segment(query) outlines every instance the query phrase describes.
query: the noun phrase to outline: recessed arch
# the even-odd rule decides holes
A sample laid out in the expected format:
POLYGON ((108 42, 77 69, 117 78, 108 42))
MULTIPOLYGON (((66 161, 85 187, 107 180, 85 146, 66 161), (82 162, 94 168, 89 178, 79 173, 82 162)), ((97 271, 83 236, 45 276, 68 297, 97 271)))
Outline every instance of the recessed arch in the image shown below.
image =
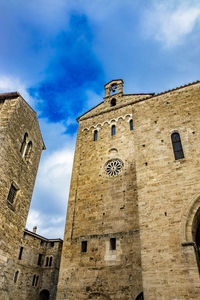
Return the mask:
POLYGON ((39 295, 39 300, 49 300, 49 298, 50 294, 48 290, 45 289, 41 291, 39 295))
POLYGON ((135 300, 144 300, 144 296, 142 291, 136 298, 135 300))
POLYGON ((194 220, 197 215, 200 208, 200 195, 196 195, 188 204, 183 207, 181 217, 181 242, 190 242, 194 241, 194 232, 193 234, 194 228, 194 220))

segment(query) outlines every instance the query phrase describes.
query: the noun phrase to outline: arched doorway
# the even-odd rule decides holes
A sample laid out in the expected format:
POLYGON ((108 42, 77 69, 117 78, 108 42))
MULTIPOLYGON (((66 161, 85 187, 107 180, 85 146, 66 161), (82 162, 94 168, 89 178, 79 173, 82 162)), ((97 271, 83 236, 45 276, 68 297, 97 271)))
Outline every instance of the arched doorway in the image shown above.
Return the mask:
POLYGON ((135 300, 144 300, 143 292, 141 292, 136 298, 135 300))
POLYGON ((39 295, 39 300, 49 300, 49 291, 44 289, 44 290, 41 291, 39 295))

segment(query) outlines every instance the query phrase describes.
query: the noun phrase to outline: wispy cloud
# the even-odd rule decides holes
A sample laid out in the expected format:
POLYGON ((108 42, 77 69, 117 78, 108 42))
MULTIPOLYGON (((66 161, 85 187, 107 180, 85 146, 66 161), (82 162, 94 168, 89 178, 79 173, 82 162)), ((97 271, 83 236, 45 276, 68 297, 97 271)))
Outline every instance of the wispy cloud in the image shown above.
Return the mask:
POLYGON ((196 1, 173 1, 169 0, 164 2, 158 1, 154 1, 154 5, 149 7, 145 12, 144 17, 145 23, 144 27, 147 35, 162 43, 164 47, 170 48, 178 45, 186 41, 187 41, 188 35, 192 33, 195 29, 199 30, 200 20, 200 3, 196 1))
POLYGON ((58 215, 50 216, 47 214, 45 214, 38 210, 32 209, 31 209, 28 217, 27 224, 26 228, 32 231, 34 226, 37 226, 37 233, 47 238, 63 238, 64 226, 65 218, 64 214, 63 216, 58 215))

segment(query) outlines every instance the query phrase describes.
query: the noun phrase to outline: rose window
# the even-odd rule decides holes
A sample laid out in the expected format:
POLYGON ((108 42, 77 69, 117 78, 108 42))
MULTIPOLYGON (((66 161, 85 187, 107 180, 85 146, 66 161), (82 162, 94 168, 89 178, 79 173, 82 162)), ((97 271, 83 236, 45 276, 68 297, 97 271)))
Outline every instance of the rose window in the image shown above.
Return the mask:
POLYGON ((105 167, 105 170, 107 175, 112 177, 115 176, 119 175, 121 173, 123 165, 123 162, 121 160, 117 159, 113 159, 113 160, 108 161, 105 167))

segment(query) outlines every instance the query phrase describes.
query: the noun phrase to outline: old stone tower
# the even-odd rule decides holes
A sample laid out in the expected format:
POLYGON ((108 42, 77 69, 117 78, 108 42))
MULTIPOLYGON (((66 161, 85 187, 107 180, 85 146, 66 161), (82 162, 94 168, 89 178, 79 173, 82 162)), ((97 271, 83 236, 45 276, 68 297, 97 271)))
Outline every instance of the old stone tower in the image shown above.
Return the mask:
POLYGON ((37 170, 42 150, 44 149, 44 144, 41 135, 36 114, 18 93, 0 94, 0 144, 1 148, 0 155, 0 241, 0 272, 1 300, 8 299, 17 299, 17 293, 21 293, 18 286, 14 285, 13 280, 14 275, 17 270, 16 266, 19 253, 19 247, 26 221, 29 208, 37 170))
POLYGON ((200 83, 198 82, 156 95, 152 94, 123 94, 123 80, 114 80, 105 85, 105 97, 103 102, 77 119, 79 124, 69 198, 67 218, 58 287, 57 300, 128 300, 143 299, 147 300, 200 299, 199 259, 200 193, 200 83))

